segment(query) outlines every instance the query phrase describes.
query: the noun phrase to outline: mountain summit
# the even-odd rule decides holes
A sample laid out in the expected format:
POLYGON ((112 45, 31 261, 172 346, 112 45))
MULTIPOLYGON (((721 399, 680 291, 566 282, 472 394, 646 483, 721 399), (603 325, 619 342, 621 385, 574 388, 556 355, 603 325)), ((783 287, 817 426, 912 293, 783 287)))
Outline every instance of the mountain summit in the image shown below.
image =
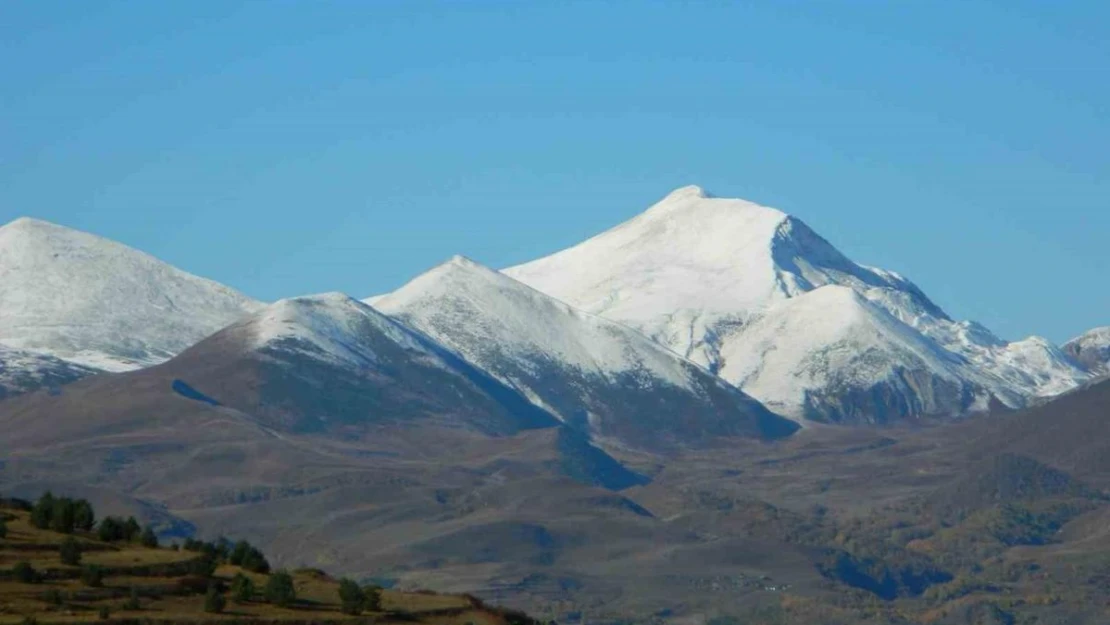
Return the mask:
POLYGON ((1040 338, 1008 344, 977 324, 954 321, 910 281, 896 273, 855 263, 800 220, 776 209, 741 200, 712 197, 698 186, 687 186, 673 191, 641 215, 566 250, 504 271, 507 275, 578 308, 636 328, 656 341, 712 371, 770 405, 795 416, 826 420, 888 420, 903 417, 956 414, 985 409, 993 398, 1011 406, 1021 406, 1031 398, 1060 393, 1087 378, 1062 351, 1040 338), (855 298, 822 293, 827 287, 840 287, 857 294, 855 298), (855 396, 868 405, 851 405, 855 396))
POLYGON ((128 370, 161 362, 257 308, 260 304, 226 286, 185 273, 149 255, 110 240, 35 219, 20 218, 0 228, 0 345, 56 357, 82 366, 111 371, 128 370))

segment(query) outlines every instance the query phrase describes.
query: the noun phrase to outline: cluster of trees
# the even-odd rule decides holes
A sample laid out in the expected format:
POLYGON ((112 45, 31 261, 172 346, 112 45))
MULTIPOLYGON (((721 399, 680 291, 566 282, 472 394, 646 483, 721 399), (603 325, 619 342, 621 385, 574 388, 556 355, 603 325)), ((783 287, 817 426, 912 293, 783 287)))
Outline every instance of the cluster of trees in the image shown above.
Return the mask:
POLYGON ((93 508, 86 499, 55 498, 49 490, 35 503, 31 511, 31 524, 40 529, 46 529, 71 535, 75 530, 91 531, 95 524, 95 516, 93 508))
MULTIPOLYGON (((189 538, 181 545, 180 549, 201 554, 190 573, 208 579, 204 608, 208 613, 222 613, 226 606, 223 582, 212 578, 219 564, 226 563, 256 574, 268 575, 264 586, 260 590, 253 579, 244 573, 237 573, 230 583, 230 598, 238 603, 252 602, 260 596, 264 601, 280 607, 287 607, 298 601, 293 576, 284 569, 271 573, 271 566, 261 551, 246 541, 232 542, 223 538, 209 542, 189 538)), ((144 529, 133 516, 127 518, 108 516, 97 522, 93 506, 87 500, 56 497, 48 491, 33 504, 22 502, 31 514, 31 523, 38 528, 68 534, 79 532, 94 534, 103 542, 138 542, 148 547, 158 547, 158 540, 151 527, 144 529)), ((361 586, 351 579, 342 579, 338 591, 343 613, 355 615, 381 610, 381 590, 373 586, 361 586)), ((72 566, 81 566, 83 544, 73 536, 67 536, 58 547, 61 563, 72 566)), ((27 562, 19 562, 13 569, 14 578, 21 583, 39 583, 43 576, 27 562)), ((104 568, 88 564, 81 569, 81 580, 87 587, 102 587, 104 582, 104 568)), ((140 610, 139 595, 133 588, 128 600, 122 607, 126 610, 140 610)), ((0 514, 0 539, 7 536, 7 518, 0 514)))
POLYGON ((381 605, 381 592, 379 588, 371 586, 363 587, 352 580, 345 578, 340 581, 338 592, 343 613, 356 616, 361 614, 365 611, 379 612, 381 605))
POLYGON ((202 553, 214 562, 234 565, 254 573, 265 574, 269 573, 271 568, 269 563, 261 551, 246 541, 240 541, 233 543, 225 538, 221 538, 213 542, 207 542, 189 538, 184 541, 182 548, 187 551, 202 553))

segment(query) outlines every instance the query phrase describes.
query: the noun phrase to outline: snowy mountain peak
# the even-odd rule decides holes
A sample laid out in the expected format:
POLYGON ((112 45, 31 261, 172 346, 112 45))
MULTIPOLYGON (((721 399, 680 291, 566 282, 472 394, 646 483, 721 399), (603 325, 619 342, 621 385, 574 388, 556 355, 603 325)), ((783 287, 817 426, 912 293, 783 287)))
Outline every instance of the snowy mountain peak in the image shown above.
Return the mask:
POLYGON ((104 238, 32 218, 20 218, 0 228, 0 344, 50 355, 83 365, 106 370, 124 370, 161 362, 258 307, 257 303, 227 287, 186 273, 149 255, 104 238))
POLYGON ((931 381, 961 379, 975 388, 952 386, 944 393, 961 389, 965 409, 983 397, 980 388, 1015 406, 1030 397, 1050 395, 1082 381, 1086 375, 1053 346, 1037 340, 1008 344, 976 324, 955 322, 910 281, 896 273, 853 262, 801 220, 776 209, 742 200, 710 197, 698 188, 687 187, 672 192, 639 216, 568 249, 504 271, 509 276, 584 311, 626 324, 766 401, 783 404, 810 401, 822 383, 838 380, 844 389, 866 393, 872 384, 889 384, 896 390, 878 389, 909 414, 928 414, 932 408, 948 410, 954 402, 927 395, 922 378, 907 382, 902 372, 927 364, 931 381), (870 366, 866 359, 842 358, 839 366, 860 369, 861 375, 813 375, 805 385, 791 387, 751 386, 757 360, 779 358, 778 376, 790 365, 833 366, 829 355, 852 349, 873 349, 883 363, 877 373, 861 370, 870 366), (792 333, 812 327, 828 330, 804 340, 797 334, 767 335, 780 315, 788 315, 792 333), (766 346, 766 354, 744 351, 754 342, 766 346), (782 305, 797 299, 806 300, 790 306, 782 305))
POLYGON ((394 292, 375 300, 375 307, 438 342, 573 427, 601 437, 654 446, 666 441, 693 440, 711 433, 780 435, 792 431, 758 404, 710 374, 626 326, 588 314, 478 263, 457 257, 421 275, 394 292))
POLYGON ((664 200, 676 200, 682 198, 696 198, 705 199, 713 196, 702 187, 694 184, 677 188, 666 195, 664 200))
POLYGON ((1091 330, 1069 341, 1063 346, 1063 350, 1072 358, 1094 374, 1101 375, 1110 373, 1110 325, 1091 330))
POLYGON ((313 352, 316 356, 335 361, 359 365, 370 363, 375 360, 374 354, 360 338, 384 335, 394 342, 415 351, 427 352, 426 346, 405 329, 373 308, 342 293, 333 292, 322 294, 284 299, 268 306, 243 322, 250 331, 255 349, 278 346, 313 352))

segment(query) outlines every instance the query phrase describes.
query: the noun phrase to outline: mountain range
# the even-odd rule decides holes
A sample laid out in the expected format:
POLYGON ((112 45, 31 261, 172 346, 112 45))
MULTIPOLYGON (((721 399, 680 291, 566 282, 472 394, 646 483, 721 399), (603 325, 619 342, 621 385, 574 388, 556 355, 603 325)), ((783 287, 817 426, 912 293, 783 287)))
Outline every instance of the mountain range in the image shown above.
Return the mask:
POLYGON ((887 609, 898 624, 906 613, 939 623, 1012 622, 1011 610, 1042 618, 1062 605, 1104 623, 1103 554, 1110 551, 1110 471, 1105 434, 1110 393, 1110 331, 1098 328, 1060 347, 1038 337, 1008 343, 975 322, 954 320, 910 281, 896 273, 856 264, 800 221, 779 211, 686 186, 624 224, 552 256, 500 271, 457 255, 390 292, 361 300, 338 292, 260 302, 112 241, 28 218, 0 226, 0 491, 29 497, 48 489, 86 497, 113 514, 137 514, 167 537, 236 535, 263 546, 281 567, 322 567, 389 585, 473 593, 572 623, 609 609, 615 623, 631 613, 651 622, 702 623, 716 616, 789 609, 793 622, 857 623, 887 609))
MULTIPOLYGON (((657 447, 741 433, 780 435, 790 432, 772 413, 800 422, 885 423, 908 419, 964 416, 997 407, 1020 408, 1074 388, 1104 373, 1110 358, 1110 332, 1097 329, 1059 348, 1039 336, 1008 343, 975 322, 953 320, 909 280, 895 273, 854 263, 801 221, 782 212, 741 200, 714 198, 697 186, 678 188, 637 217, 569 249, 498 273, 460 256, 420 276, 397 291, 364 300, 407 331, 503 385, 560 422, 612 443, 657 447)), ((0 393, 8 395, 61 385, 97 371, 120 372, 162 363, 211 335, 262 309, 265 305, 217 283, 193 276, 119 243, 25 217, 0 228, 0 393)), ((357 342, 344 324, 329 324, 326 339, 339 366, 359 371, 372 357, 335 346, 357 342)), ((319 340, 299 337, 323 351, 319 340)))

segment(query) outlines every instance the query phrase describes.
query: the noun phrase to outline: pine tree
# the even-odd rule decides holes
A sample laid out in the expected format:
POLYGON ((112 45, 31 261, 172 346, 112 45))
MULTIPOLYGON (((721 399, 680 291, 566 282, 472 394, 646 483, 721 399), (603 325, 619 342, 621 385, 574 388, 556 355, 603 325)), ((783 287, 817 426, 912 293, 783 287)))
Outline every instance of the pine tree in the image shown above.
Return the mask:
POLYGON ((158 538, 151 528, 149 526, 143 530, 140 539, 140 541, 143 546, 150 548, 154 548, 158 547, 158 538))
POLYGON ((91 504, 87 500, 81 499, 75 502, 74 507, 74 517, 75 527, 80 530, 88 532, 92 530, 95 525, 95 513, 91 504))
POLYGON ((267 601, 281 607, 287 607, 296 601, 296 594, 293 579, 286 571, 282 570, 271 575, 266 585, 264 593, 267 601))
POLYGON ((7 521, 4 516, 0 515, 0 539, 3 539, 7 537, 7 521))
POLYGON ((13 568, 13 574, 16 580, 21 583, 28 584, 35 583, 38 579, 38 575, 34 568, 26 561, 20 561, 13 568))
POLYGON ((226 601, 215 584, 210 584, 205 597, 204 611, 209 613, 218 614, 222 612, 226 606, 226 601))
POLYGON ((341 609, 344 614, 358 616, 364 611, 365 596, 363 590, 357 583, 349 579, 345 578, 340 581, 338 592, 341 604, 341 609))
POLYGON ((254 582, 248 577, 239 572, 233 579, 231 585, 231 591, 233 599, 238 603, 246 603, 252 601, 256 591, 254 582))
POLYGON ((61 562, 66 565, 75 566, 79 565, 81 561, 81 548, 79 543, 72 537, 67 537, 61 544, 59 550, 61 562))
POLYGON ((34 526, 39 529, 49 529, 51 525, 51 519, 54 508, 54 498, 51 492, 47 491, 40 498, 33 507, 31 515, 31 521, 34 526))
POLYGON ((130 516, 123 525, 123 538, 129 542, 137 539, 140 535, 142 528, 134 517, 130 516))
POLYGON ((85 585, 94 588, 103 586, 103 570, 101 567, 94 565, 88 565, 82 569, 82 580, 85 585))

